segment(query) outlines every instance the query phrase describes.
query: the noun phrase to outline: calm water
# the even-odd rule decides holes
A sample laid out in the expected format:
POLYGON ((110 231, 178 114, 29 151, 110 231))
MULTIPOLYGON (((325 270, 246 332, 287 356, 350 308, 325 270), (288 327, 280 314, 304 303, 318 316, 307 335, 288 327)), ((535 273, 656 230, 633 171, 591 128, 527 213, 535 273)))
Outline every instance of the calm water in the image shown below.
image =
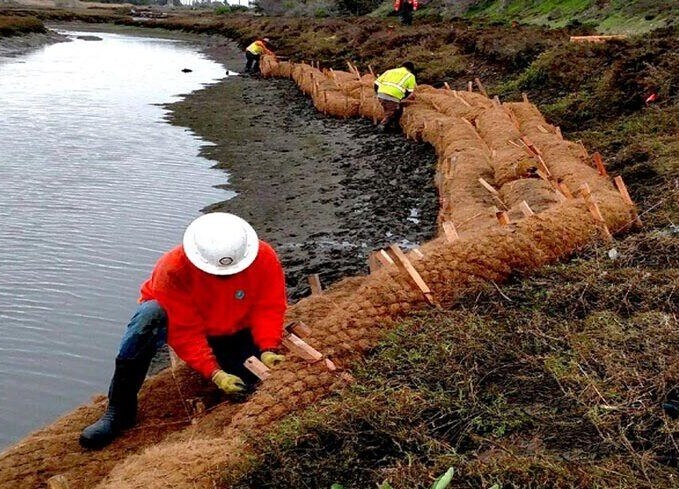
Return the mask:
POLYGON ((0 59, 0 448, 87 399, 95 392, 106 391, 120 335, 135 306, 139 286, 160 254, 180 241, 184 227, 207 205, 233 196, 212 186, 228 181, 224 172, 209 169, 213 162, 197 157, 202 142, 188 131, 163 122, 165 110, 158 106, 225 76, 223 67, 207 59, 186 43, 168 40, 96 33, 103 41, 77 41, 53 45, 17 59, 0 59), (183 67, 194 70, 190 73, 180 72, 183 67))

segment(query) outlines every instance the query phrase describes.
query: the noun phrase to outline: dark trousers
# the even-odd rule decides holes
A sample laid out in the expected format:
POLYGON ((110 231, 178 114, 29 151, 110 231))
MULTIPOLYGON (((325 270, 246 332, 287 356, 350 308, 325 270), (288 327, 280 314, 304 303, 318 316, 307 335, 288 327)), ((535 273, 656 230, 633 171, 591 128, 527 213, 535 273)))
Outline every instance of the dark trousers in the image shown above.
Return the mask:
POLYGON ((403 0, 398 12, 401 24, 404 25, 411 25, 413 18, 413 6, 407 0, 403 0))
POLYGON ((401 103, 390 100, 383 99, 378 97, 378 99, 384 111, 384 117, 380 124, 386 127, 395 127, 398 123, 402 112, 402 108, 401 103))
MULTIPOLYGON (((137 360, 149 360, 138 362, 148 368, 148 363, 158 349, 166 343, 168 318, 166 312, 157 301, 152 300, 144 302, 140 305, 130 321, 122 339, 118 354, 118 359, 137 360)), ((248 385, 254 385, 258 379, 243 366, 243 362, 250 356, 260 357, 261 352, 255 345, 249 329, 245 329, 231 335, 208 337, 208 343, 212 349, 218 363, 223 370, 238 376, 248 385)))
POLYGON ((251 51, 246 51, 246 61, 245 72, 248 73, 250 72, 257 73, 259 72, 260 55, 256 55, 250 52, 251 51))

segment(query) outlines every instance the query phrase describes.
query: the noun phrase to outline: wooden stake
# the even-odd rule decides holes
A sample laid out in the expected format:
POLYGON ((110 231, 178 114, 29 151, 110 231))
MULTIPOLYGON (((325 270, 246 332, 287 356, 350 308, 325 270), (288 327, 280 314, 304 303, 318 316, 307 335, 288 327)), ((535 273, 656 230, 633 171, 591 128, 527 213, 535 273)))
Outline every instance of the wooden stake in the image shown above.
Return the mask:
POLYGON ((64 475, 55 475, 47 480, 47 485, 48 489, 69 489, 70 487, 68 481, 64 475))
POLYGON ((542 154, 541 152, 535 145, 527 136, 523 136, 522 135, 521 140, 531 152, 537 155, 541 156, 542 154))
POLYGON ((296 355, 311 363, 315 363, 323 358, 322 354, 310 346, 294 334, 289 334, 283 338, 282 345, 296 355))
POLYGON ((524 103, 530 103, 529 100, 528 95, 526 93, 522 93, 522 98, 524 103))
POLYGON ((450 91, 451 89, 450 84, 449 86, 448 82, 444 82, 444 85, 445 89, 450 91))
POLYGON ((601 154, 599 152, 595 152, 592 156, 593 161, 598 171, 601 176, 608 176, 607 172, 605 168, 601 154))
POLYGON ((390 266, 394 266, 395 264, 393 260, 385 250, 379 250, 376 254, 376 258, 382 265, 386 267, 390 266))
POLYGON ((488 97, 488 93, 486 92, 485 88, 482 83, 480 79, 480 78, 477 77, 474 79, 480 92, 485 96, 488 97))
POLYGON ((532 217, 534 214, 533 210, 530 207, 526 201, 524 199, 519 205, 519 207, 522 212, 526 218, 532 217))
POLYGON ((558 182, 558 187, 565 197, 569 199, 573 199, 574 197, 572 193, 568 187, 565 182, 558 182))
POLYGON ((368 67, 369 71, 372 76, 375 76, 375 74, 371 65, 369 63, 368 67))
POLYGON ((502 211, 496 208, 495 210, 495 214, 497 219, 500 224, 500 225, 504 226, 509 225, 511 221, 510 220, 508 213, 506 211, 502 211))
POLYGON ((255 356, 251 356, 246 359, 243 365, 253 374, 258 377, 262 381, 270 377, 271 373, 269 368, 255 356))
POLYGON ((586 148, 581 140, 577 140, 576 142, 581 148, 584 154, 586 159, 589 159, 590 157, 588 152, 586 148))
POLYGON ((612 240, 612 236, 609 230, 597 204, 592 197, 590 188, 587 183, 583 183, 579 189, 579 193, 584 199, 587 204, 589 210, 592 215, 595 219, 600 224, 602 232, 607 240, 610 241, 612 240))
POLYGON ((327 367, 329 371, 333 372, 337 370, 337 368, 336 366, 330 359, 326 358, 325 361, 326 367, 327 367))
POLYGON ((546 129, 546 128, 539 124, 538 123, 537 127, 539 131, 546 134, 550 132, 546 129))
POLYGON ((420 259, 424 258, 424 254, 421 252, 419 248, 413 248, 412 251, 412 253, 416 259, 420 259))
POLYGON ((286 324, 284 328, 286 332, 291 333, 303 338, 309 336, 311 333, 311 328, 304 323, 300 321, 294 321, 286 324))
POLYGON ((499 108, 502 106, 501 102, 498 96, 497 95, 493 97, 492 101, 495 106, 499 108))
POLYGON ((429 303, 436 306, 437 304, 429 287, 424 281, 418 271, 415 269, 410 261, 397 244, 391 244, 389 249, 394 257, 398 267, 406 272, 415 283, 429 303))
POLYGON ((443 230, 447 240, 451 243, 459 239, 459 235, 452 221, 444 221, 442 224, 443 230))
POLYGON ((559 126, 556 126, 555 128, 555 132, 559 139, 563 140, 563 137, 562 132, 559 126))
POLYGON ((494 196, 498 196, 499 192, 492 186, 486 181, 485 181, 482 177, 478 178, 479 183, 494 196))
POLYGON ((308 276, 308 282, 310 286, 311 291, 311 295, 317 295, 322 293, 322 286, 320 281, 319 274, 313 274, 308 276))
POLYGON ((377 258, 377 252, 373 252, 368 255, 367 263, 368 262, 370 273, 373 273, 383 266, 377 258))
POLYGON ((467 87, 467 91, 470 92, 474 91, 473 90, 473 83, 472 81, 468 81, 467 87))
POLYGON ((635 221, 635 223, 638 227, 642 227, 643 224, 637 212, 636 207, 629 194, 626 186, 621 176, 614 177, 614 182, 623 199, 624 202, 631 206, 631 211, 635 221))
POLYGON ((461 96, 456 92, 458 91, 453 91, 453 95, 464 105, 468 107, 472 107, 472 105, 468 102, 461 96))

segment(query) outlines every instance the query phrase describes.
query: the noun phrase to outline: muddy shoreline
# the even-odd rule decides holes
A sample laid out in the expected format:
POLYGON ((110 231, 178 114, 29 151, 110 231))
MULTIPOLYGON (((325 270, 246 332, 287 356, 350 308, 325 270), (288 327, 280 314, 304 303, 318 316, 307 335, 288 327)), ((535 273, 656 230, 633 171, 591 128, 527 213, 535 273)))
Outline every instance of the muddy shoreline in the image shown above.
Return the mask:
MULTIPOLYGON (((339 120, 319 114, 308 99, 301 94, 291 81, 241 76, 230 76, 220 82, 188 95, 181 101, 168 106, 170 123, 186 127, 213 144, 203 148, 202 155, 216 161, 216 167, 229 171, 229 183, 224 186, 239 193, 233 199, 210 206, 206 209, 233 212, 251 221, 262 238, 272 243, 278 251, 285 269, 289 296, 292 302, 308 294, 307 274, 319 273, 323 284, 327 285, 345 277, 367 272, 366 258, 370 251, 397 242, 409 248, 434 236, 438 204, 434 180, 436 157, 430 146, 405 140, 401 134, 380 134, 371 123, 363 120, 339 120)), ((201 46, 206 55, 233 71, 242 70, 242 51, 228 39, 212 36, 201 46)))

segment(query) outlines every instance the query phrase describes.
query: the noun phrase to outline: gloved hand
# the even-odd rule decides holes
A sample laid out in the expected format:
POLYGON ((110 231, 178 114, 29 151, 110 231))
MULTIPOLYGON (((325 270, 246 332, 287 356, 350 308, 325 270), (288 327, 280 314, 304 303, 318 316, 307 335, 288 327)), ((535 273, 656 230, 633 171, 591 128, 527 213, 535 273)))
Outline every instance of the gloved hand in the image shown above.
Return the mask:
POLYGON ((212 376, 212 381, 223 391, 228 394, 243 392, 246 388, 245 384, 241 378, 235 375, 227 373, 222 370, 217 370, 212 376))
POLYGON ((266 351, 261 354, 261 361, 269 368, 274 368, 285 360, 285 356, 283 355, 277 354, 271 351, 266 351))

